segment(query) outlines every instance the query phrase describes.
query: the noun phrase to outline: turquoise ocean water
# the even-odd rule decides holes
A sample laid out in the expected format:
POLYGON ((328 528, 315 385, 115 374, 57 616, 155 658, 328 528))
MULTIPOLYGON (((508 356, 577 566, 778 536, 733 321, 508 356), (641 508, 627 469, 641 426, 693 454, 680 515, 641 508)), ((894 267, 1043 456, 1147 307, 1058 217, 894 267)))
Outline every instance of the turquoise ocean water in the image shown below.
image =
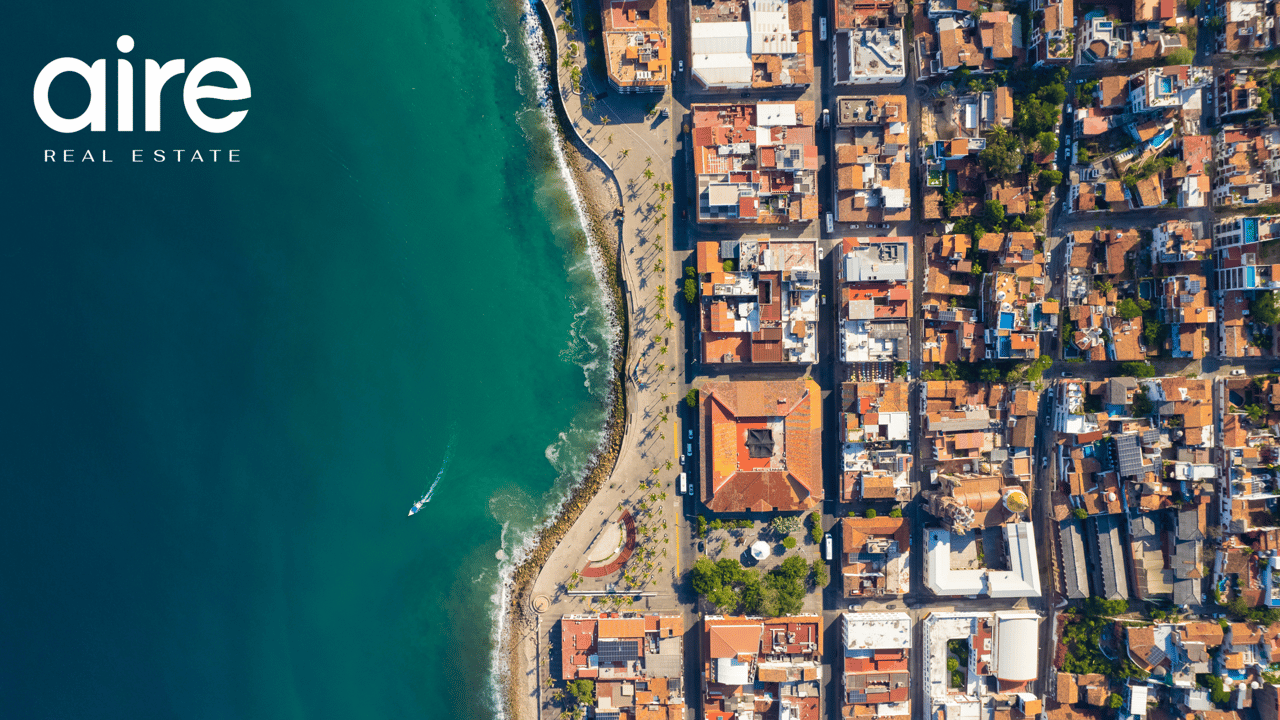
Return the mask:
MULTIPOLYGON (((495 597, 504 565, 577 477, 601 435, 612 337, 591 258, 573 238, 579 222, 546 127, 526 6, 519 2, 242 0, 196 4, 129 1, 17 4, 6 11, 0 243, 0 544, 0 718, 492 718, 499 712, 492 682, 495 597), (230 57, 253 84, 246 121, 225 136, 197 131, 183 112, 180 80, 165 87, 161 133, 115 133, 115 82, 108 82, 109 132, 59 135, 38 122, 30 92, 41 66, 60 56, 105 60, 113 79, 118 35, 132 35, 139 128, 143 59, 230 57), (42 162, 44 149, 94 151, 96 163, 42 162), (172 150, 216 149, 223 162, 177 163, 172 150), (165 164, 127 162, 132 149, 168 149, 165 164), (434 500, 412 519, 407 508, 439 477, 434 500)), ((53 107, 74 116, 88 99, 84 84, 63 77, 52 88, 53 107)))

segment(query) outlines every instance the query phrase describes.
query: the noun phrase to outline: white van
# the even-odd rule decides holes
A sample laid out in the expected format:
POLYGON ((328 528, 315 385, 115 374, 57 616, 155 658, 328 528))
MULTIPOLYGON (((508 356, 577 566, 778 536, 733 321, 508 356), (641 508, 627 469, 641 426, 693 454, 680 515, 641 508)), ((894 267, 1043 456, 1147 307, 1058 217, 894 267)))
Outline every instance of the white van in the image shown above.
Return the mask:
POLYGON ((827 41, 827 19, 824 17, 820 17, 820 41, 827 41))
POLYGON ((688 489, 687 478, 686 473, 681 472, 679 476, 679 493, 683 495, 689 494, 688 489))
POLYGON ((825 226, 827 234, 834 234, 833 215, 830 211, 825 214, 825 226))

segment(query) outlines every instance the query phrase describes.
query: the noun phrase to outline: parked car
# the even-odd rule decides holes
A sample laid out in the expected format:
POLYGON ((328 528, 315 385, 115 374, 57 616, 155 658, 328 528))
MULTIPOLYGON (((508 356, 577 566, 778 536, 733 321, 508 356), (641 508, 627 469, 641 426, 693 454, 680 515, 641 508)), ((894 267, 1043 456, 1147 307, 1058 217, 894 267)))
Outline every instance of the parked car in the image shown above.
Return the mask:
POLYGON ((820 246, 817 251, 817 257, 820 262, 824 259, 824 251, 820 246))
POLYGON ((679 455, 679 464, 684 467, 685 461, 685 456, 686 455, 683 454, 679 455))
POLYGON ((1049 462, 1049 457, 1045 455, 1042 459, 1042 469, 1047 469, 1049 462))
POLYGON ((1230 374, 1234 376, 1240 376, 1245 374, 1245 370, 1241 368, 1236 368, 1231 370, 1230 374))
POLYGON ((684 64, 683 60, 679 60, 681 61, 678 61, 678 71, 682 73, 684 72, 684 64))
POLYGON ((1044 252, 1045 264, 1051 264, 1052 260, 1052 255, 1051 251, 1047 250, 1044 252))
POLYGON ((856 230, 860 228, 861 227, 857 224, 853 224, 849 227, 852 229, 856 230))
POLYGON ((1061 377, 1066 378, 1073 378, 1074 374, 1068 371, 1064 371, 1063 373, 1062 371, 1061 377))

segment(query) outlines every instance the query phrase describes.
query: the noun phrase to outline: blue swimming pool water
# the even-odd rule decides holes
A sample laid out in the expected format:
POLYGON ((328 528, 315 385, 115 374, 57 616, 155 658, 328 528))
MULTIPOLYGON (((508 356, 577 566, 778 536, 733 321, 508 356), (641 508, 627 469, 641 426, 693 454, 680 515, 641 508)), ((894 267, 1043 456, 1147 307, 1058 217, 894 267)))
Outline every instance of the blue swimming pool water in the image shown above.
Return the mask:
POLYGON ((1041 306, 1038 304, 1033 306, 1031 314, 1032 327, 1038 327, 1041 323, 1042 319, 1041 306))
POLYGON ((1254 218, 1247 218, 1243 220, 1244 242, 1256 242, 1258 238, 1258 221, 1254 218))
POLYGON ((1159 85, 1160 91, 1164 94, 1172 93, 1173 89, 1173 85, 1172 78, 1166 76, 1160 78, 1159 85))
POLYGON ((1246 272, 1246 283, 1244 287, 1251 288, 1256 286, 1256 268, 1253 266, 1248 266, 1245 268, 1246 272))
POLYGON ((998 357, 1005 358, 1009 357, 1011 354, 1011 341, 1009 337, 999 337, 997 343, 998 357))
POLYGON ((1012 313, 1000 313, 999 322, 999 328, 1002 329, 1011 330, 1014 326, 1014 317, 1012 313))
POLYGON ((1170 128, 1163 131, 1153 138, 1151 143, 1153 147, 1158 148, 1168 141, 1174 131, 1170 128))

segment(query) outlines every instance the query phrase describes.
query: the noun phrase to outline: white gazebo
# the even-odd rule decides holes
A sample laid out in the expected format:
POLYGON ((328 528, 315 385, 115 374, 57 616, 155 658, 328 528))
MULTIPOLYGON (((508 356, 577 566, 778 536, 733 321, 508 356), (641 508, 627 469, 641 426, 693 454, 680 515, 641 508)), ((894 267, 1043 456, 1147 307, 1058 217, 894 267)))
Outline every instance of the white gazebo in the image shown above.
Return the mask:
POLYGON ((750 550, 752 557, 758 561, 764 559, 770 555, 770 546, 764 541, 758 540, 751 546, 750 550))

